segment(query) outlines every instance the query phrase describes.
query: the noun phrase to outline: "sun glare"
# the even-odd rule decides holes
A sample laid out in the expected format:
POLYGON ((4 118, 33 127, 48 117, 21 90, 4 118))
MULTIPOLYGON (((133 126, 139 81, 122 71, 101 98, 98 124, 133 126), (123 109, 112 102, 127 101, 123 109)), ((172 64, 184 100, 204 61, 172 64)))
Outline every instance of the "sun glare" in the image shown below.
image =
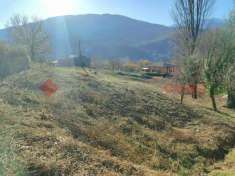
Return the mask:
POLYGON ((75 8, 75 4, 73 0, 42 0, 42 6, 48 15, 52 16, 56 16, 65 15, 73 13, 73 12, 75 8))

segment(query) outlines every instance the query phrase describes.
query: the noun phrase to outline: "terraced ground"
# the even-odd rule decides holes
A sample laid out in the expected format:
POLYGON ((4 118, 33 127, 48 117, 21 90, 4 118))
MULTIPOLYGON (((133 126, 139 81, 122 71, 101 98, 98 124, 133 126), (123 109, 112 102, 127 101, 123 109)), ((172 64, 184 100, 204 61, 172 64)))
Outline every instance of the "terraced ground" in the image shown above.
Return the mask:
POLYGON ((147 176, 188 175, 233 175, 235 159, 234 155, 235 137, 235 131, 234 112, 228 113, 215 113, 210 109, 199 104, 189 105, 180 105, 178 100, 162 94, 157 84, 152 84, 116 75, 107 71, 89 71, 89 75, 85 74, 81 69, 61 68, 33 65, 30 70, 9 77, 3 81, 0 87, 0 112, 1 116, 0 127, 0 171, 2 175, 62 176, 66 176, 125 175, 147 176), (51 97, 47 97, 39 89, 39 85, 48 79, 52 79, 59 87, 58 92, 51 97))

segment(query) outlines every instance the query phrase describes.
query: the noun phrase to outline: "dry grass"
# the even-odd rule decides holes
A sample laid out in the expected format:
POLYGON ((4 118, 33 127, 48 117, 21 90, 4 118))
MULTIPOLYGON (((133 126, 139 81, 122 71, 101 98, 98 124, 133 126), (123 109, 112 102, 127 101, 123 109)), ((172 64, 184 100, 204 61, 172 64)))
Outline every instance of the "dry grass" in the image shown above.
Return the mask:
MULTIPOLYGON (((137 81, 103 72, 96 74, 84 75, 83 71, 78 69, 54 68, 46 68, 41 71, 36 65, 32 70, 11 77, 6 80, 6 85, 0 88, 2 104, 1 112, 7 117, 0 123, 3 129, 13 128, 14 143, 9 146, 17 146, 13 149, 18 168, 6 165, 4 166, 13 173, 7 175, 15 175, 14 170, 22 171, 21 174, 38 175, 119 175, 155 175, 197 175, 211 171, 209 167, 224 158, 235 143, 235 126, 230 117, 225 114, 215 113, 199 102, 195 103, 196 108, 191 105, 189 98, 186 98, 186 105, 180 105, 177 99, 159 93, 160 89, 153 83, 148 83, 137 81), (44 96, 38 89, 39 83, 51 78, 59 87, 59 91, 50 98, 44 96)), ((226 110, 227 115, 234 116, 230 111, 226 110)))

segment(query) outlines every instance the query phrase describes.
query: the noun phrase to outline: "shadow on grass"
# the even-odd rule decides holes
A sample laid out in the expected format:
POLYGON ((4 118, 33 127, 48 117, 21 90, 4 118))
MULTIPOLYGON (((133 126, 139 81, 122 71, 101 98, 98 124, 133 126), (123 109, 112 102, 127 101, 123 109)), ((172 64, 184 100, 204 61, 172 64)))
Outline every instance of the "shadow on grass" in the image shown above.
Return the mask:
POLYGON ((235 116, 233 116, 230 114, 225 112, 219 111, 217 112, 220 114, 231 118, 235 118, 235 116))
MULTIPOLYGON (((211 111, 215 113, 219 113, 218 114, 226 116, 226 117, 235 118, 235 116, 234 116, 229 113, 219 110, 219 108, 216 112, 213 108, 205 107, 204 106, 205 109, 211 111)), ((224 108, 227 108, 228 109, 225 105, 224 108)))

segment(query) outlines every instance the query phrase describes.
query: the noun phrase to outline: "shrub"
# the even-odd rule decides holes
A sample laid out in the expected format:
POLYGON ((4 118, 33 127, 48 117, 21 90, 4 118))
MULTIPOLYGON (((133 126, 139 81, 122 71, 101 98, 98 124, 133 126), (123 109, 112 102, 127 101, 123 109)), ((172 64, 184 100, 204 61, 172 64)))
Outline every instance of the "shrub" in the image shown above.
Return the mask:
POLYGON ((25 70, 29 68, 29 61, 27 58, 27 57, 26 53, 24 49, 20 47, 12 46, 1 43, 0 44, 0 78, 2 79, 9 75, 25 70))
POLYGON ((158 72, 148 72, 143 74, 145 75, 154 77, 155 76, 162 76, 164 75, 158 72))
POLYGON ((82 56, 78 56, 74 57, 74 62, 75 66, 80 67, 90 67, 91 63, 91 59, 88 57, 84 56, 80 55, 82 56))
POLYGON ((140 70, 139 65, 133 62, 130 61, 124 65, 124 67, 125 71, 132 72, 138 72, 136 71, 140 70))
POLYGON ((151 76, 147 74, 143 74, 142 77, 145 79, 152 79, 152 76, 151 76))

